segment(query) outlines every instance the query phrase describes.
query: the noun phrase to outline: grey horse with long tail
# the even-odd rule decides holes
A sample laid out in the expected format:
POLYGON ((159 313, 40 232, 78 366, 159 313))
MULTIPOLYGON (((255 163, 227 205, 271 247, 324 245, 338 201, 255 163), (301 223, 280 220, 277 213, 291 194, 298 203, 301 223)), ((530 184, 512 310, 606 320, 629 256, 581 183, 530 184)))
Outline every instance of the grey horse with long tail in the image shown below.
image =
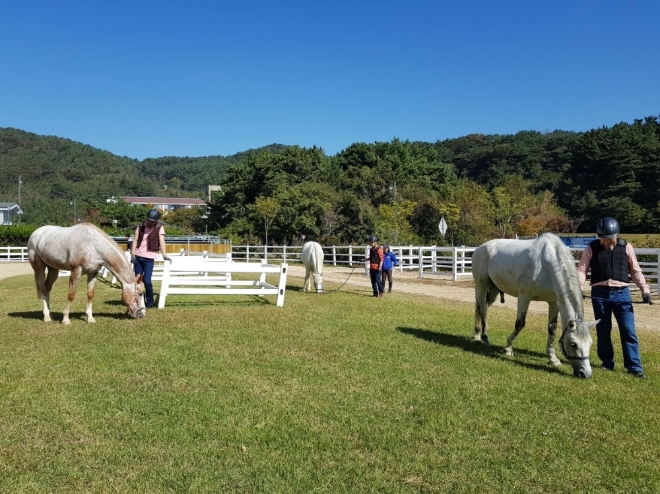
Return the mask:
POLYGON ((505 353, 513 356, 513 343, 520 331, 524 328, 530 301, 544 301, 548 303, 548 335, 546 351, 551 365, 560 366, 560 362, 555 353, 555 342, 558 317, 561 313, 562 327, 560 347, 564 356, 570 363, 576 377, 588 378, 593 375, 589 360, 589 353, 592 342, 590 330, 598 321, 584 322, 583 297, 573 257, 558 237, 549 233, 532 240, 495 239, 485 243, 476 249, 472 258, 472 265, 476 299, 474 339, 488 345, 487 324, 487 311, 501 292, 517 297, 517 316, 514 330, 508 338, 505 353))

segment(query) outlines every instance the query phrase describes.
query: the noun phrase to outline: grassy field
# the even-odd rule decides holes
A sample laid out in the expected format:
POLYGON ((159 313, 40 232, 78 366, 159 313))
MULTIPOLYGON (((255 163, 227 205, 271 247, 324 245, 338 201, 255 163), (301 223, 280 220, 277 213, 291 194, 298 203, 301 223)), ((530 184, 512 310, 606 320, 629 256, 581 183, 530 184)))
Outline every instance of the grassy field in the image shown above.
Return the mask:
MULTIPOLYGON (((345 287, 337 293, 320 296, 300 292, 302 280, 291 280, 284 308, 274 307, 274 297, 169 297, 166 310, 150 310, 144 320, 123 319, 118 290, 99 281, 94 326, 84 322, 83 290, 74 304, 71 326, 41 322, 41 308, 30 275, 0 281, 0 492, 293 492, 390 493, 447 492, 467 493, 660 492, 658 450, 660 435, 660 333, 639 332, 648 381, 628 377, 621 368, 610 374, 595 367, 593 380, 574 380, 569 364, 556 371, 545 363, 545 317, 532 314, 518 340, 516 357, 504 358, 502 348, 516 316, 509 310, 493 310, 490 349, 472 341, 473 305, 395 293, 382 300, 372 299, 366 278, 364 290, 345 287)), ((53 310, 58 320, 65 302, 65 282, 59 280, 54 289, 53 310)), ((617 338, 617 362, 622 361, 617 338)))

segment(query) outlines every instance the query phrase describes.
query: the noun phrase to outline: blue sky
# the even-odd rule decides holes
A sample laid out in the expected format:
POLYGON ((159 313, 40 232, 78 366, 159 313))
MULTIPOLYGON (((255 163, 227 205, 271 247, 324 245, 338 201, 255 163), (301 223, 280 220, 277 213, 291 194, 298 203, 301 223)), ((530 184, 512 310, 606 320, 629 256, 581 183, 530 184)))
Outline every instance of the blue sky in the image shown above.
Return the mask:
POLYGON ((389 141, 393 138, 432 142, 473 133, 504 134, 525 130, 584 130, 660 114, 660 2, 656 0, 451 1, 237 0, 229 1, 38 1, 4 2, 0 18, 0 126, 68 138, 130 158, 227 155, 273 143, 321 147, 331 156, 355 142, 389 141))

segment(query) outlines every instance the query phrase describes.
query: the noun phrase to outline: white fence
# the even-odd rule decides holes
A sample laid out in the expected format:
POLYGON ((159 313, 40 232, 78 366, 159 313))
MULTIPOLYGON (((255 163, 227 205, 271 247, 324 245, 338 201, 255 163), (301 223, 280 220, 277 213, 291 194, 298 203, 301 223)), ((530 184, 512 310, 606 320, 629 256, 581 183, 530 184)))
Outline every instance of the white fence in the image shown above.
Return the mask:
MULTIPOLYGON (((400 262, 397 267, 398 271, 413 270, 418 272, 420 278, 440 274, 451 276, 454 281, 471 277, 471 256, 476 247, 461 247, 390 246, 400 262)), ((272 262, 300 262, 302 246, 241 246, 233 245, 231 253, 225 255, 183 251, 180 255, 215 257, 236 261, 259 261, 264 260, 272 262)), ((368 252, 368 247, 347 245, 349 246, 323 246, 325 264, 336 266, 365 266, 366 271, 365 258, 368 252)), ((644 275, 651 288, 660 291, 658 280, 660 269, 660 249, 635 248, 635 252, 644 275)), ((28 260, 26 247, 0 247, 0 261, 24 262, 28 260)), ((162 276, 162 259, 155 264, 153 280, 158 282, 162 276)), ((583 248, 570 248, 577 262, 583 248)))
POLYGON ((158 309, 164 309, 167 295, 254 295, 261 296, 276 295, 276 306, 282 307, 284 302, 288 264, 272 265, 268 264, 264 261, 258 262, 234 262, 206 257, 192 256, 173 256, 171 262, 165 262, 158 301, 158 309), (231 278, 231 273, 246 273, 259 276, 257 280, 237 280, 231 278), (266 282, 266 274, 279 274, 278 285, 273 285, 266 282))
POLYGON ((28 262, 28 254, 27 247, 0 247, 0 262, 28 262))

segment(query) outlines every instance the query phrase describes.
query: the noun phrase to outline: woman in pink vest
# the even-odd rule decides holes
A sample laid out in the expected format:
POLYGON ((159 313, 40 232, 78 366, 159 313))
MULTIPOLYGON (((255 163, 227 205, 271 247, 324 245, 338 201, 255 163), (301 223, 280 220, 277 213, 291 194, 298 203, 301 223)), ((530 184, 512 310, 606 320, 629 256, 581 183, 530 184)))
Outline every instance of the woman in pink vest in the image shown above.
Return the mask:
POLYGON ((161 214, 157 209, 152 209, 148 212, 146 221, 140 224, 137 228, 134 235, 134 239, 131 250, 131 259, 134 265, 134 271, 136 275, 142 274, 145 287, 145 306, 148 308, 154 308, 154 302, 152 277, 154 262, 160 249, 164 260, 172 261, 166 254, 165 235, 163 224, 159 222, 161 214))

